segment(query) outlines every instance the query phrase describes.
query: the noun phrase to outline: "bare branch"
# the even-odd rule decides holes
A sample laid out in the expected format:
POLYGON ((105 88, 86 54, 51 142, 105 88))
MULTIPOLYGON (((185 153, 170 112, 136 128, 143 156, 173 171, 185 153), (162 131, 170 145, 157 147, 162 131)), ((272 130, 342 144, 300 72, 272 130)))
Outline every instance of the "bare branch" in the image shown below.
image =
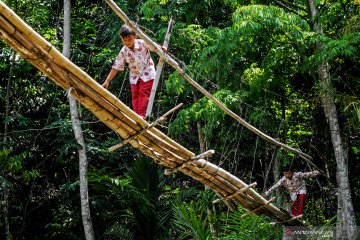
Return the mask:
POLYGON ((275 1, 277 2, 285 5, 286 3, 286 6, 289 6, 295 9, 303 11, 305 11, 306 13, 307 9, 301 6, 294 3, 288 2, 290 1, 282 0, 280 1, 275 1))

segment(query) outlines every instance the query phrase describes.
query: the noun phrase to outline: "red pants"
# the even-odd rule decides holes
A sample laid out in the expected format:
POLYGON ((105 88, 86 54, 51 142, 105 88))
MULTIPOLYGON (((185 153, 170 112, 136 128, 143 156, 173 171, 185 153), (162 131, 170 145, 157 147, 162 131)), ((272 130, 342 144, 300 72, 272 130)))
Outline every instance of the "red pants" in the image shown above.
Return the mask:
POLYGON ((291 211, 292 215, 295 216, 301 215, 303 210, 304 205, 306 198, 306 194, 299 194, 298 193, 297 200, 292 202, 291 211))
POLYGON ((133 110, 139 115, 145 118, 147 106, 149 98, 151 92, 152 86, 154 80, 150 80, 146 82, 145 82, 141 79, 140 78, 136 84, 129 84, 131 85, 132 97, 132 102, 133 110))

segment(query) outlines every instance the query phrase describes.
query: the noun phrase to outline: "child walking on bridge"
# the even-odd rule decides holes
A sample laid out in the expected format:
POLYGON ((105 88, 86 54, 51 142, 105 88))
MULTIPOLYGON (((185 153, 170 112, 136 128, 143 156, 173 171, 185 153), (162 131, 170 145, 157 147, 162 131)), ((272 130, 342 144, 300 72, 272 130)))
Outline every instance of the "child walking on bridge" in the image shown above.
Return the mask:
MULTIPOLYGON (((139 39, 136 39, 136 34, 130 27, 124 24, 120 29, 120 35, 122 42, 124 45, 112 66, 112 68, 105 81, 102 85, 104 88, 108 88, 109 84, 119 71, 123 71, 127 62, 130 70, 130 80, 132 96, 132 106, 134 111, 144 119, 146 114, 146 110, 155 75, 155 66, 150 54, 150 50, 143 40, 139 39)), ((162 47, 162 51, 166 51, 166 48, 162 47)))
POLYGON ((290 197, 292 202, 291 209, 291 214, 294 216, 298 216, 302 214, 303 209, 306 198, 307 191, 305 182, 304 178, 314 177, 320 174, 319 171, 308 172, 302 173, 304 172, 293 172, 288 164, 283 167, 283 173, 284 175, 278 182, 265 192, 265 196, 269 196, 270 193, 281 186, 284 186, 290 193, 290 197))

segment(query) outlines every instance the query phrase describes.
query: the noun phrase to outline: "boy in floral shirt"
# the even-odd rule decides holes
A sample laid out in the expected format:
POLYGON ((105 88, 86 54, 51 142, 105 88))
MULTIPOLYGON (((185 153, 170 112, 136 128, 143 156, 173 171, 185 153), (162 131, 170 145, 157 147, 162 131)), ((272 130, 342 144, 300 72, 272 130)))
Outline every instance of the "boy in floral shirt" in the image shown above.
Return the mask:
MULTIPOLYGON (((118 71, 123 71, 127 62, 130 70, 130 80, 132 96, 132 105, 135 112, 142 117, 145 118, 146 110, 154 79, 155 73, 155 66, 150 54, 150 50, 143 40, 139 39, 136 39, 136 34, 131 28, 124 24, 120 30, 120 36, 124 46, 121 50, 112 66, 111 70, 105 81, 102 85, 104 88, 108 88, 109 84, 116 75, 118 71)), ((166 50, 162 47, 164 51, 166 50)))
POLYGON ((304 173, 300 172, 293 172, 290 170, 290 166, 286 165, 283 169, 283 173, 284 175, 278 182, 265 192, 265 195, 268 196, 272 191, 276 189, 282 185, 290 192, 291 202, 292 200, 291 213, 294 217, 295 216, 301 215, 303 210, 305 199, 306 201, 306 192, 307 194, 306 185, 304 179, 310 177, 314 177, 320 174, 319 171, 307 172, 304 173))

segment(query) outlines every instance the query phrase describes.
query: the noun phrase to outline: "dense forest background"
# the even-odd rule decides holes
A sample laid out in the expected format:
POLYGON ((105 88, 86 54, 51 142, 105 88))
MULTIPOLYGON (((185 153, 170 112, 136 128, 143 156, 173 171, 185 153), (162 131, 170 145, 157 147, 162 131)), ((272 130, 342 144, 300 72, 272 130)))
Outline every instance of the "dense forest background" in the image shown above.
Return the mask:
MULTIPOLYGON (((338 181, 339 166, 336 160, 329 122, 324 112, 322 97, 329 91, 333 93, 345 154, 355 218, 359 224, 360 196, 360 119, 360 3, 352 0, 277 1, 237 0, 147 0, 116 0, 117 5, 151 38, 162 44, 170 17, 175 20, 168 52, 178 60, 189 75, 233 111, 265 133, 312 156, 314 162, 326 175, 308 181, 308 198, 303 221, 314 226, 335 226, 338 207, 338 181), (318 78, 318 66, 324 62, 328 65, 332 86, 324 89, 318 78), (313 3, 318 11, 316 17, 310 18, 309 2, 313 3), (321 24, 322 32, 314 31, 313 22, 321 24)), ((77 150, 79 146, 74 137, 66 93, 27 62, 16 54, 4 42, 0 42, 1 151, 0 156, 0 235, 4 237, 7 216, 11 239, 84 239, 79 192, 79 164, 77 150)), ((267 218, 253 215, 244 219, 239 218, 246 211, 240 208, 231 213, 223 203, 212 205, 217 195, 192 179, 180 173, 164 176, 164 169, 128 144, 112 154, 107 149, 122 140, 86 109, 78 106, 89 165, 88 179, 92 222, 96 239, 279 239, 282 235, 281 226, 272 226, 267 218)), ((281 177, 280 165, 290 162, 298 172, 316 170, 298 156, 283 150, 261 139, 228 116, 191 86, 169 66, 165 64, 154 106, 154 118, 161 115, 179 103, 185 103, 181 111, 175 113, 159 129, 196 154, 212 148, 217 152, 210 160, 247 183, 257 181, 257 191, 261 193, 281 177)), ((71 0, 71 60, 100 83, 104 81, 122 45, 117 32, 123 23, 102 0, 71 0)), ((7 0, 6 4, 31 26, 58 49, 63 47, 63 1, 7 0)), ((130 107, 129 71, 123 71, 112 81, 109 90, 130 107)), ((275 193, 277 206, 286 208, 290 205, 287 191, 280 190, 275 193)), ((154 54, 153 58, 157 63, 158 57, 154 54)))

